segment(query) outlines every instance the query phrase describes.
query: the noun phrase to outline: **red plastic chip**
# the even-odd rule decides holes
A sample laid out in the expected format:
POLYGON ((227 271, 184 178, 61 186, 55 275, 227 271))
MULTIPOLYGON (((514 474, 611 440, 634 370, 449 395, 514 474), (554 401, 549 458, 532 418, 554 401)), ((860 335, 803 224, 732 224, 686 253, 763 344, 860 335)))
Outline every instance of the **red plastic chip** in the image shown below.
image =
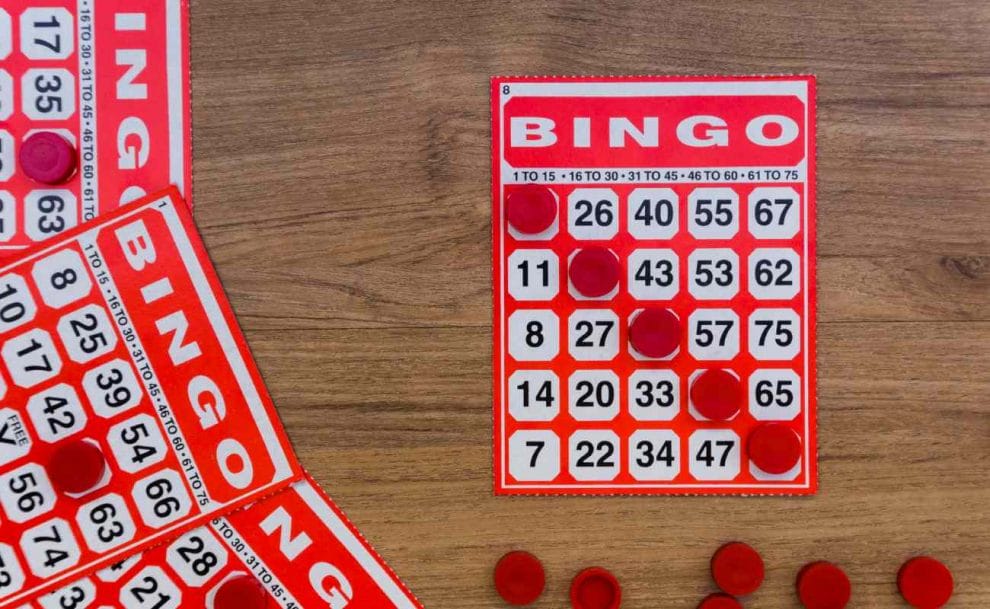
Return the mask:
POLYGON ((241 575, 232 578, 223 583, 218 589, 215 596, 213 605, 213 609, 265 609, 268 605, 268 594, 259 581, 253 577, 246 575, 241 575))
POLYGON ((539 234, 551 227, 557 216, 557 204, 554 194, 547 187, 535 184, 526 184, 512 190, 506 198, 506 212, 509 223, 519 232, 527 234, 539 234))
POLYGON ((655 358, 664 358, 673 353, 679 347, 682 331, 680 320, 671 310, 663 308, 646 308, 632 320, 629 330, 629 340, 635 350, 646 357, 655 358))
POLYGON ((617 609, 621 603, 621 587, 616 577, 606 569, 599 567, 590 567, 579 572, 573 580, 570 590, 570 598, 573 609, 617 609))
POLYGON ((778 423, 765 423, 756 427, 750 434, 747 441, 747 450, 750 460, 761 470, 769 474, 782 474, 789 471, 796 466, 801 457, 802 447, 800 436, 791 428, 784 424, 778 423))
POLYGON ((730 419, 738 413, 743 401, 743 391, 739 379, 730 372, 720 369, 710 369, 701 373, 693 382, 690 391, 691 400, 696 410, 704 417, 711 420, 722 421, 730 419))
POLYGON ((516 606, 527 605, 535 601, 543 592, 545 585, 545 573, 541 562, 532 554, 522 551, 514 551, 506 554, 497 563, 494 572, 494 582, 497 593, 508 603, 516 606))
POLYGON ((77 153, 71 143, 61 136, 53 132, 36 132, 25 139, 21 145, 18 158, 21 167, 25 175, 36 182, 52 185, 64 183, 74 174, 77 164, 77 153))
POLYGON ((583 295, 590 298, 604 296, 615 289, 619 281, 620 269, 618 260, 614 254, 606 248, 598 247, 588 247, 580 250, 573 256, 569 268, 569 278, 575 289, 583 295))
POLYGON ((68 442, 58 447, 52 455, 47 467, 49 476, 54 487, 62 492, 75 494, 85 492, 97 485, 103 476, 106 468, 106 459, 99 447, 92 443, 81 440, 68 442))
POLYGON ((716 584, 723 592, 736 596, 744 596, 755 592, 761 585, 765 576, 764 564, 760 555, 754 548, 742 542, 730 542, 720 547, 713 555, 710 564, 712 576, 716 584))
POLYGON ((904 563, 898 573, 897 580, 898 589, 907 603, 918 609, 939 609, 947 603, 952 595, 954 586, 953 576, 948 568, 942 563, 936 559, 928 556, 920 556, 911 559, 904 563))
POLYGON ((719 593, 713 593, 703 599, 696 609, 743 609, 743 605, 735 598, 729 594, 719 593))
POLYGON ((802 605, 807 609, 843 609, 849 602, 851 595, 851 584, 845 572, 835 564, 824 561, 817 561, 804 566, 798 573, 796 585, 797 594, 802 605))

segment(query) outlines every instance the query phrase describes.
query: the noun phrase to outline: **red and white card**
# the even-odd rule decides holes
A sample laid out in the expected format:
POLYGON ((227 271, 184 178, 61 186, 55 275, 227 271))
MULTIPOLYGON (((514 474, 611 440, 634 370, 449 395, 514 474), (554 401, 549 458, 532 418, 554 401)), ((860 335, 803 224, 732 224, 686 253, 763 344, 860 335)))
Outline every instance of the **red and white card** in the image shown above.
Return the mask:
POLYGON ((288 485, 302 474, 186 206, 175 188, 143 199, 53 238, 0 269, 0 363, 0 607, 6 608, 136 552, 288 485), (81 447, 102 456, 106 463, 90 486, 82 489, 58 481, 87 469, 81 460, 65 463, 66 447, 81 447))
POLYGON ((11 0, 0 5, 0 256, 27 247, 172 183, 189 200, 191 180, 187 0, 166 0, 137 3, 125 0, 11 0), (65 181, 46 185, 28 178, 18 160, 26 139, 42 131, 57 134, 75 150, 77 167, 65 181))
POLYGON ((298 609, 305 607, 421 609, 421 605, 338 508, 308 477, 264 500, 191 531, 178 538, 73 583, 23 606, 35 609, 57 609, 61 607, 118 607, 122 609, 177 609, 181 607, 213 609, 252 609, 256 596, 237 597, 224 589, 247 576, 257 581, 269 608, 298 609), (230 598, 238 598, 238 607, 230 607, 230 598))
POLYGON ((817 485, 815 409, 815 79, 809 76, 711 77, 499 77, 492 80, 492 136, 494 487, 497 494, 813 494, 817 485))

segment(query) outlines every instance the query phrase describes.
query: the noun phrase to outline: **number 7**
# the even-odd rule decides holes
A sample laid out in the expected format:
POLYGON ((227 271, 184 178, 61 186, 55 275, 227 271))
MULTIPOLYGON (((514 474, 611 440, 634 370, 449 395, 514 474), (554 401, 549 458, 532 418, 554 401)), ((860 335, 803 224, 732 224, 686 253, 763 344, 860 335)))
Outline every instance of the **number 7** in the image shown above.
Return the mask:
POLYGON ((545 441, 528 441, 524 444, 530 448, 535 448, 532 455, 530 459, 530 468, 535 468, 540 454, 543 449, 545 445, 545 441))

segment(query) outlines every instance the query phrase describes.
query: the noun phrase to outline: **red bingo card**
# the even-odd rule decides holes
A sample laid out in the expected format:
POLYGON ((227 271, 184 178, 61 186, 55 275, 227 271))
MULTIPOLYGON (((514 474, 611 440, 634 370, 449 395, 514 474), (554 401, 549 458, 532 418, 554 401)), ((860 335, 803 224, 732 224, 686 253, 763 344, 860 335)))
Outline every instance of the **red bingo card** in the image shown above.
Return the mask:
POLYGON ((190 155, 187 13, 187 0, 136 2, 124 0, 13 0, 0 3, 0 257, 49 237, 172 183, 189 199, 190 155))
POLYGON ((109 607, 127 609, 177 609, 181 607, 213 609, 263 609, 277 606, 283 609, 364 607, 379 609, 422 609, 420 604, 327 496, 310 480, 302 480, 277 494, 247 508, 189 532, 176 539, 68 585, 27 605, 33 609, 59 609, 65 607, 109 607))
POLYGON ((773 77, 647 77, 567 78, 499 77, 492 80, 494 350, 494 466, 496 494, 813 494, 816 490, 815 372, 815 79, 809 76, 773 77))
POLYGON ((0 269, 0 511, 0 607, 7 607, 166 538, 290 483, 301 474, 270 400, 183 201, 174 189, 143 199, 57 237, 0 269))

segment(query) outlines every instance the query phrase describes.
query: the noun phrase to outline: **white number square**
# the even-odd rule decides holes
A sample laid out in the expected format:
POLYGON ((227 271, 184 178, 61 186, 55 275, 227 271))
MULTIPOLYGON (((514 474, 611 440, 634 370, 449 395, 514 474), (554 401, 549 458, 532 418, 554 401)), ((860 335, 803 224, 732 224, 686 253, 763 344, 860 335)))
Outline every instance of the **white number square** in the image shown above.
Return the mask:
POLYGON ((44 303, 53 308, 61 308, 87 296, 92 288, 92 283, 88 272, 80 254, 76 251, 71 249, 64 249, 37 262, 32 269, 32 276, 44 303))
POLYGON ((27 412, 37 435, 45 442, 53 443, 77 433, 86 427, 87 415, 74 388, 67 384, 62 383, 51 387, 30 397, 27 404, 27 412))
POLYGON ((84 374, 82 383, 83 389, 90 404, 97 415, 104 418, 109 418, 137 406, 142 400, 143 392, 130 364, 126 361, 118 358, 105 363, 92 369, 84 374))
POLYGON ((22 54, 32 60, 47 60, 64 59, 70 56, 74 49, 74 19, 66 8, 44 7, 33 7, 25 10, 20 17, 20 45, 22 54))
POLYGON ((614 372, 607 370, 581 370, 573 372, 568 380, 568 410, 573 418, 580 421, 611 421, 618 415, 621 401, 618 376, 614 372))
POLYGON ((740 342, 739 335, 739 319, 737 314, 730 309, 698 309, 689 316, 689 350, 693 357, 699 360, 710 361, 731 360, 738 354, 740 342))
MULTIPOLYGON (((17 232, 17 224, 16 222, 17 210, 16 198, 9 192, 0 190, 0 242, 8 242, 17 232)), ((0 138, 0 146, 4 145, 0 138)), ((3 158, 0 162, 6 162, 3 158)))
POLYGON ((81 556, 81 549, 71 530, 69 523, 64 519, 56 518, 34 527, 24 532, 20 542, 21 548, 31 572, 38 577, 47 578, 77 565, 81 556))
POLYGON ((619 438, 614 432, 607 430, 580 430, 573 433, 568 440, 568 450, 569 472, 576 480, 585 481, 611 481, 619 474, 621 459, 621 452, 619 438))
POLYGON ((508 289, 511 296, 517 301, 545 301, 550 300, 556 296, 559 290, 560 281, 559 262, 557 255, 552 250, 516 250, 508 257, 508 289))
POLYGON ((14 97, 13 80, 8 72, 4 69, 0 69, 0 120, 7 120, 13 112, 14 106, 14 97))
POLYGON ((581 361, 608 361, 614 359, 618 353, 619 337, 618 317, 613 311, 605 309, 582 309, 574 312, 568 319, 568 342, 569 352, 574 359, 581 361))
POLYGON ((799 316, 793 309, 757 309, 750 315, 748 324, 749 348, 750 353, 756 360, 774 360, 785 361, 793 359, 800 352, 801 322, 799 316))
POLYGON ((5 342, 0 352, 14 383, 21 387, 29 388, 56 376, 61 370, 62 362, 60 358, 50 335, 40 328, 36 328, 9 340, 5 342))
POLYGON ((561 458, 560 451, 560 441, 556 434, 548 430, 523 430, 513 433, 508 439, 508 460, 509 472, 512 477, 521 482, 536 481, 552 481, 559 475, 561 458))
MULTIPOLYGON (((16 158, 14 148, 14 139, 11 133, 5 129, 0 129, 0 182, 5 182, 13 176, 16 165, 16 158)), ((5 191, 0 191, 3 192, 2 200, 6 203, 8 199, 13 202, 13 195, 5 191)), ((13 231, 15 227, 11 226, 9 227, 0 227, 0 235, 13 231)))
POLYGON ((43 595, 38 599, 43 609, 86 609, 96 600, 97 590, 93 581, 88 578, 84 578, 48 594, 43 595))
POLYGON ((165 469, 141 480, 134 485, 132 495, 142 519, 146 524, 154 528, 160 528, 188 514, 192 506, 191 500, 185 488, 184 482, 179 473, 173 470, 165 469))
POLYGON ((729 300, 737 295, 739 288, 739 262, 737 254, 732 249, 722 248, 715 249, 698 249, 691 253, 688 260, 689 278, 689 291, 697 300, 729 300))
POLYGON ((76 362, 84 363, 111 352, 117 346, 117 334, 104 308, 96 304, 90 304, 61 317, 57 325, 59 335, 71 359, 76 362))
POLYGON ((149 414, 140 414, 111 427, 108 433, 108 440, 112 453, 119 468, 127 473, 135 473, 163 461, 168 452, 168 445, 159 428, 157 421, 149 414))
POLYGON ((30 463, 0 476, 0 501, 7 516, 13 522, 22 523, 49 512, 55 507, 56 495, 44 469, 40 464, 30 463))
POLYGON ((670 430, 638 430, 631 435, 628 441, 629 463, 629 471, 633 478, 640 481, 670 481, 680 473, 680 440, 676 433, 670 430))
POLYGON ((34 319, 37 308, 26 281, 23 277, 15 273, 9 273, 0 278, 0 333, 4 333, 16 328, 34 319))
POLYGON ((789 369, 761 369, 753 372, 749 379, 749 411, 756 420, 775 421, 793 420, 800 413, 801 393, 801 381, 797 373, 789 369))
POLYGON ((764 248, 755 250, 749 255, 748 263, 749 291, 758 300, 774 299, 791 299, 797 295, 800 289, 801 265, 799 256, 792 248, 764 248))
POLYGON ((760 187, 753 190, 748 197, 748 213, 749 232, 755 237, 761 239, 789 239, 794 237, 800 229, 801 215, 800 197, 794 189, 785 187, 760 187))
POLYGON ((689 233, 697 239, 730 239, 739 231, 739 202, 738 195, 730 188, 720 187, 718 188, 698 188, 691 192, 688 202, 689 233))
POLYGON ((740 471, 740 443, 739 438, 732 430, 724 429, 703 429, 693 432, 689 439, 690 472, 695 479, 706 481, 726 481, 735 479, 740 471))
POLYGON ((547 370, 520 370, 513 373, 508 379, 508 390, 509 412, 516 421, 552 421, 559 413, 559 402, 560 394, 559 379, 554 372, 547 370))
POLYGON ((12 42, 13 38, 12 21, 8 12, 0 7, 0 60, 6 59, 12 51, 12 42))
POLYGON ((549 361, 556 357, 559 352, 560 345, 559 328, 559 320, 554 312, 547 310, 519 310, 510 315, 508 320, 509 346, 509 354, 518 361, 549 361))
POLYGON ((56 234, 73 227, 77 224, 77 199, 71 191, 63 189, 45 189, 30 191, 25 198, 24 212, 25 231, 30 238, 35 241, 43 241, 56 234))
POLYGON ((635 370, 628 378, 628 409, 633 418, 640 421, 670 421, 679 413, 681 404, 680 391, 680 382, 676 373, 668 369, 635 370))
POLYGON ((637 188, 632 191, 628 197, 627 214, 628 232, 637 239, 670 239, 678 232, 678 212, 679 200, 677 194, 670 188, 637 188))
POLYGON ((673 250, 665 249, 637 249, 629 253, 627 267, 629 292, 638 300, 668 300, 673 298, 679 290, 679 260, 677 255, 673 250))
POLYGON ((13 462, 27 455, 32 445, 31 439, 27 432, 24 422, 16 411, 10 408, 0 408, 0 433, 6 441, 0 442, 0 466, 13 462))
POLYGON ((136 526, 123 497, 117 494, 109 494, 82 506, 77 513, 76 520, 86 542, 91 550, 102 553, 132 540, 136 532, 136 526))
POLYGON ((49 120, 63 120, 72 116, 75 112, 75 97, 76 93, 74 76, 66 69, 30 69, 25 72, 22 78, 22 111, 31 119, 36 121, 49 120))
POLYGON ((184 535, 170 545, 166 551, 166 561, 179 576, 182 581, 191 587, 200 587, 207 583, 213 576, 221 572, 228 562, 228 551, 207 528, 203 527, 184 535))
POLYGON ((176 609, 181 605, 182 597, 181 591, 175 583, 159 566, 147 566, 140 571, 123 585, 120 591, 119 598, 124 609, 176 609))
POLYGON ((4 543, 0 543, 0 581, 8 582, 3 589, 4 594, 6 595, 15 593, 22 589, 25 582, 25 574, 13 547, 4 543))
POLYGON ((571 192, 568 198, 567 220, 568 224, 568 230, 575 239, 582 240, 595 240, 610 239, 616 235, 618 228, 618 197, 614 191, 604 188, 578 188, 571 192))

